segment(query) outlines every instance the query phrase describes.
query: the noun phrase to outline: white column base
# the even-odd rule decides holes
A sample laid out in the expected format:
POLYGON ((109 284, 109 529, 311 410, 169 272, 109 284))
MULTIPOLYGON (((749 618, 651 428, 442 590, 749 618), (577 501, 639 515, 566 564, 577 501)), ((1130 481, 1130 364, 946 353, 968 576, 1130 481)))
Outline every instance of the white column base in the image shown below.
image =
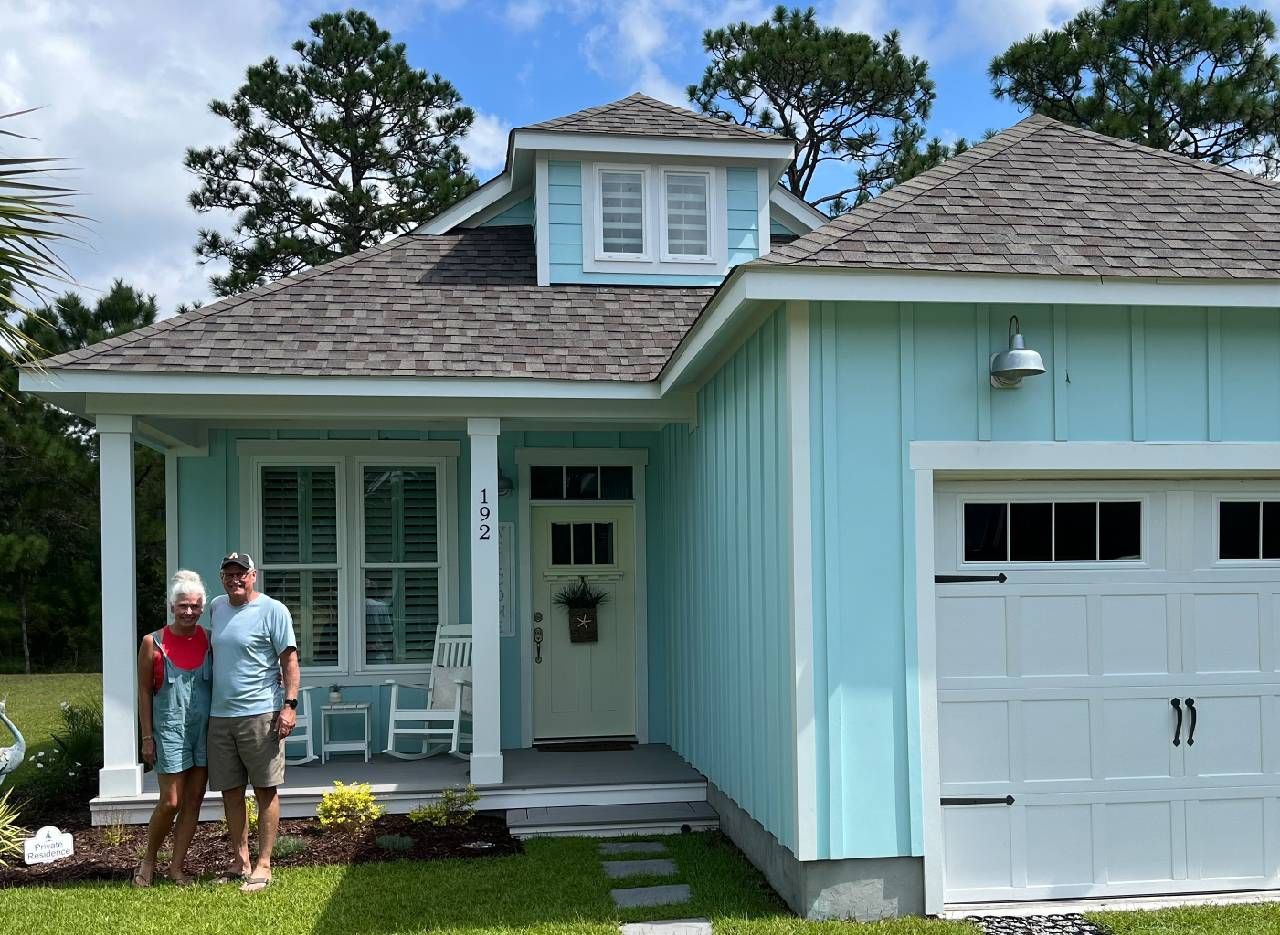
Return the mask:
POLYGON ((470 758, 470 777, 471 783, 478 786, 483 785, 497 785, 503 782, 503 758, 502 753, 477 755, 473 754, 470 758))
POLYGON ((143 769, 141 763, 130 766, 104 767, 99 772, 99 797, 104 798, 112 798, 135 797, 141 794, 143 769))

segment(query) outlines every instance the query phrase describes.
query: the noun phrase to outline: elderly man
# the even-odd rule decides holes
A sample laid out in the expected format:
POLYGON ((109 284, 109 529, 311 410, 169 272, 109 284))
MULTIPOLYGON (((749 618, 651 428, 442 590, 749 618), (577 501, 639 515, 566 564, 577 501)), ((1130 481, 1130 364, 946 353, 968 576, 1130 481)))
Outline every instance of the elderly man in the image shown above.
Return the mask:
POLYGON ((251 556, 238 550, 223 558, 220 577, 226 593, 215 598, 209 608, 213 662, 213 683, 208 738, 209 787, 222 793, 225 814, 234 854, 229 877, 242 879, 242 892, 259 892, 271 883, 271 854, 277 836, 280 812, 276 789, 285 779, 284 741, 295 726, 300 677, 295 632, 287 606, 255 590, 257 571, 251 556), (246 783, 252 783, 258 807, 259 851, 256 865, 250 866, 245 791, 246 783))

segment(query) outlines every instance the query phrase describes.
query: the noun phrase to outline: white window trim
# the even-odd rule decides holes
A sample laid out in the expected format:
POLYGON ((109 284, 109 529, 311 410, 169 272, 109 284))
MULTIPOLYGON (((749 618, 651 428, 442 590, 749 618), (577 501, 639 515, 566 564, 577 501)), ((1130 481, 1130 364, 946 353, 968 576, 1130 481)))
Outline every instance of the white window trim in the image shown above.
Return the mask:
POLYGON ((594 221, 592 242, 595 260, 626 264, 649 263, 653 261, 652 240, 653 220, 651 208, 653 186, 652 167, 630 164, 606 164, 596 163, 590 175, 594 183, 590 204, 594 221), (639 175, 641 182, 641 237, 642 249, 639 254, 610 253, 605 251, 603 233, 602 175, 606 172, 622 172, 639 175))
MULTIPOLYGON (((977 493, 959 492, 954 502, 956 528, 954 565, 958 569, 993 569, 1014 568, 1025 571, 1041 572, 1102 571, 1116 569, 1139 569, 1151 567, 1149 548, 1152 538, 1149 528, 1152 506, 1149 494, 1136 492, 1131 494, 1113 491, 1104 493, 1036 492, 1001 493, 982 491, 977 493), (1141 505, 1140 532, 1140 559, 1130 559, 1062 561, 1055 560, 1037 561, 1012 560, 971 561, 965 558, 964 547, 965 522, 964 505, 971 503, 995 503, 1011 505, 1017 503, 1103 503, 1136 502, 1141 505)), ((1095 548, 1099 547, 1100 528, 1095 527, 1095 548)), ((1008 529, 1006 535, 1006 550, 1011 546, 1008 529)))
POLYGON ((682 263, 715 264, 717 260, 717 236, 718 230, 715 220, 718 216, 716 174, 712 168, 702 167, 662 166, 658 172, 659 180, 657 196, 659 211, 659 223, 660 255, 662 263, 682 263), (704 254, 673 254, 669 250, 667 179, 671 175, 697 175, 705 178, 707 187, 706 216, 707 242, 708 252, 704 254))
POLYGON ((388 676, 429 673, 429 664, 366 666, 363 660, 363 581, 358 573, 363 557, 362 523, 364 510, 360 487, 364 464, 435 465, 438 471, 439 551, 440 626, 458 625, 458 526, 456 494, 456 473, 460 444, 450 441, 282 441, 242 440, 237 442, 239 477, 241 538, 251 555, 262 556, 260 471, 263 465, 304 466, 335 466, 337 473, 337 507, 345 522, 338 523, 339 588, 344 597, 339 603, 339 665, 302 668, 303 686, 328 684, 335 676, 357 681, 343 684, 377 684, 388 676))
MULTIPOLYGON (((669 275, 705 276, 725 274, 728 268, 727 172, 724 166, 687 166, 679 164, 636 162, 583 162, 582 167, 582 252, 584 273, 664 276, 669 275), (708 211, 710 257, 705 259, 667 258, 661 254, 665 245, 665 190, 662 184, 663 173, 667 171, 708 173, 710 177, 708 211), (602 211, 600 195, 599 174, 603 171, 637 171, 644 174, 644 239, 645 251, 643 255, 603 254, 602 211)), ((768 223, 757 219, 757 225, 768 223)))

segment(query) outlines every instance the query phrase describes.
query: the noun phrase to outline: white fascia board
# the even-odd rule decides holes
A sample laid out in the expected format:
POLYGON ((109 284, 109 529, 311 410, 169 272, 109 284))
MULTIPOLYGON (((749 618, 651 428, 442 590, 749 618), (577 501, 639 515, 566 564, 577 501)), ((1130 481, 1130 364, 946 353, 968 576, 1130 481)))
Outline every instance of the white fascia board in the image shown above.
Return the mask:
POLYGON ((514 135, 514 149, 609 154, 633 154, 649 156, 667 156, 789 160, 794 152, 794 144, 786 141, 730 141, 576 133, 555 131, 515 130, 514 135))
POLYGON ((345 377, 221 374, 181 374, 110 371, 49 370, 42 373, 23 373, 20 378, 20 390, 37 394, 49 393, 142 394, 233 397, 264 396, 399 398, 621 400, 658 400, 661 395, 656 383, 488 378, 461 378, 345 377))
POLYGON ((468 196, 414 230, 415 234, 437 235, 446 233, 511 193, 513 186, 513 174, 509 160, 502 173, 485 183, 468 196))
POLYGON ((1153 305, 1200 307, 1280 307, 1280 281, 1194 280, 1175 278, 1112 278, 1104 277, 965 273, 773 266, 741 270, 747 282, 746 299, 864 302, 907 302, 1128 305, 1153 305))
POLYGON ((472 228, 480 226, 533 195, 534 187, 532 183, 527 183, 518 188, 514 188, 508 195, 498 198, 485 207, 479 210, 455 226, 460 227, 472 228))
POLYGON ((706 352, 714 340, 736 315, 746 299, 746 278, 736 270, 731 272, 726 286, 715 294, 694 325, 681 341, 659 377, 659 385, 663 394, 682 383, 684 377, 695 378, 695 374, 687 373, 694 361, 706 352))
POLYGON ((911 442, 910 447, 910 465, 913 470, 925 470, 941 474, 1057 473, 1150 475, 1157 474, 1233 473, 1274 476, 1280 473, 1280 443, 1265 442, 911 442))
POLYGON ((802 229, 799 233, 815 229, 829 222, 831 218, 781 186, 775 186, 770 193, 770 204, 786 219, 802 229))

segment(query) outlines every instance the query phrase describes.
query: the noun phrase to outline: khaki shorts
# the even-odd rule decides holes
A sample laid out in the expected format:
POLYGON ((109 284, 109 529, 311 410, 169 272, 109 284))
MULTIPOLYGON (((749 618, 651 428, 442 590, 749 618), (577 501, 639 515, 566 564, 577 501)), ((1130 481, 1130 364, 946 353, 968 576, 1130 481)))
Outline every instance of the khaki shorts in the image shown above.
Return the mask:
POLYGON ((251 784, 256 788, 276 787, 283 784, 285 776, 284 743, 272 725, 277 714, 273 713, 238 717, 210 717, 207 746, 208 750, 209 788, 214 791, 223 791, 251 784))

